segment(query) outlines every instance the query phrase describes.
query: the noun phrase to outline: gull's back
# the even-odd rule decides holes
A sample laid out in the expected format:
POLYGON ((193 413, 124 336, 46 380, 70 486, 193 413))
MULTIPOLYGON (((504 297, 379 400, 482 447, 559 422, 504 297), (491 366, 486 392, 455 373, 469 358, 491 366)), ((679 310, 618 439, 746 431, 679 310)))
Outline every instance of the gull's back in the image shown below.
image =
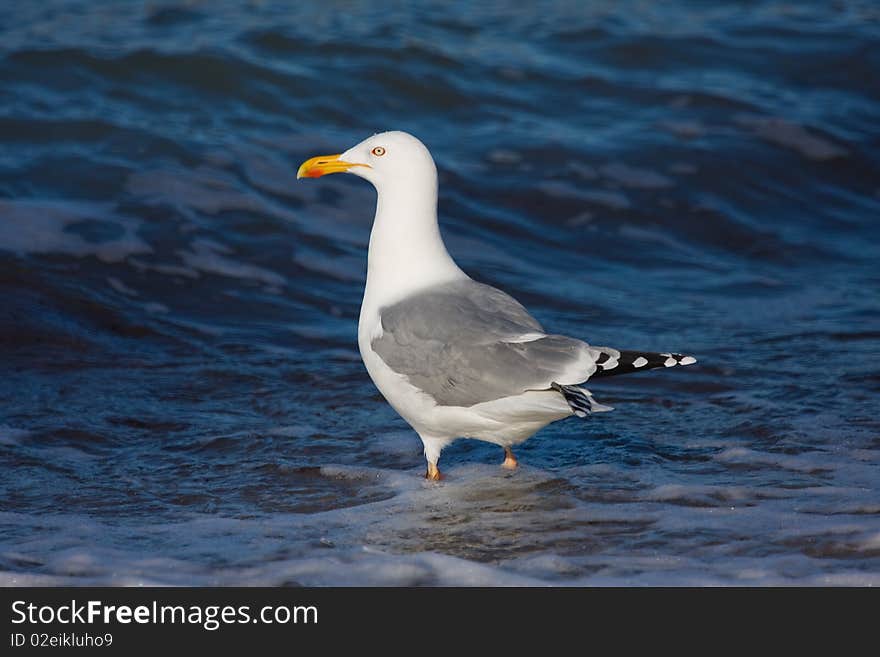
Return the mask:
POLYGON ((598 354, 582 341, 563 336, 545 334, 542 327, 521 304, 504 292, 488 285, 465 279, 442 284, 423 290, 379 311, 382 333, 371 341, 372 350, 396 373, 406 375, 411 383, 432 397, 438 405, 467 406, 521 394, 529 390, 546 390, 555 382, 569 383, 583 381, 593 372, 598 354))

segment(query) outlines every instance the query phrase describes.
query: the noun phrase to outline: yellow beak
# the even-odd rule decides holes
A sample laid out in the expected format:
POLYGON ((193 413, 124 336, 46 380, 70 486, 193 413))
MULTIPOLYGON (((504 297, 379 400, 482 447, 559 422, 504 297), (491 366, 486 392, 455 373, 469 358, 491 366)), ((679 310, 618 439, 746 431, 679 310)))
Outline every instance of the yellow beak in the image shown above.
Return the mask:
POLYGON ((304 162, 299 168, 297 172, 297 179, 306 178, 316 178, 324 175, 348 171, 351 167, 364 166, 368 167, 370 165, 355 163, 350 163, 339 159, 341 154, 333 154, 314 157, 304 162))

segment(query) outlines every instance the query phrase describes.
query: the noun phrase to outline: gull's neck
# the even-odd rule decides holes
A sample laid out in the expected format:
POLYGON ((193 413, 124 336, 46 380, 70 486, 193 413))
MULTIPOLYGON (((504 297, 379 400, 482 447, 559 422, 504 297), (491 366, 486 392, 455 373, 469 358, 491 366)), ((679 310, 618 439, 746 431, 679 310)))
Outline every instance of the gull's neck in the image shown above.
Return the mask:
POLYGON ((378 189, 377 207, 369 244, 367 280, 363 307, 377 308, 391 304, 418 290, 435 284, 466 277, 447 251, 440 233, 437 216, 437 182, 435 173, 432 180, 397 181, 393 187, 378 189))

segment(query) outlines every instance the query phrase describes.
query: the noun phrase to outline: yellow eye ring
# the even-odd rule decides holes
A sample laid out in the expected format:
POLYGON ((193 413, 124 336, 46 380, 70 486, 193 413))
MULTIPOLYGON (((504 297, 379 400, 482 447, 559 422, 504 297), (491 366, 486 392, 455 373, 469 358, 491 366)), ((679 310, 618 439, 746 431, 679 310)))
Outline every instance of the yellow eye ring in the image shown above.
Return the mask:
POLYGON ((374 156, 380 157, 384 155, 386 151, 383 147, 379 146, 378 146, 374 148, 373 148, 371 152, 374 156))

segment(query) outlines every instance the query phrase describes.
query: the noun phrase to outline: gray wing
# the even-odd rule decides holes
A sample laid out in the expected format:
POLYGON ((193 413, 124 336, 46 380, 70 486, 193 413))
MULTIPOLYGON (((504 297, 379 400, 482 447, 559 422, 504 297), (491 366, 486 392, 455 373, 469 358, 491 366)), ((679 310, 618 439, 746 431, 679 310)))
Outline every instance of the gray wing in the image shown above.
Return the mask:
POLYGON ((594 370, 598 354, 582 341, 558 335, 544 335, 541 325, 514 299, 500 290, 468 279, 440 285, 424 290, 380 311, 383 334, 371 342, 372 348, 393 371, 407 376, 412 384, 429 394, 441 405, 468 406, 533 390, 549 389, 551 383, 578 383, 586 380, 594 370))

